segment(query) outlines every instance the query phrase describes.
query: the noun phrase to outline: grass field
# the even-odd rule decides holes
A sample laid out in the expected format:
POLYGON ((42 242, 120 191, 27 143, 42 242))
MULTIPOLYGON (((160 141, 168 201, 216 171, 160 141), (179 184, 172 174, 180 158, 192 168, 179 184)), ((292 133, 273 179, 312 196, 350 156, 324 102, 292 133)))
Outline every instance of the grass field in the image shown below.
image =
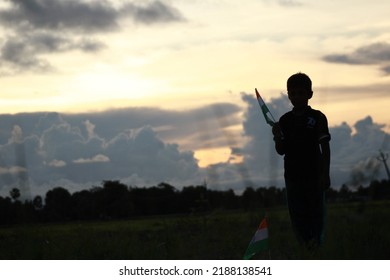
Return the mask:
MULTIPOLYGON (((264 215, 264 211, 252 212, 235 212, 215 211, 207 214, 157 217, 122 221, 88 222, 56 224, 24 225, 0 228, 0 259, 47 259, 139 259, 190 259, 241 259, 250 240, 264 215)), ((390 259, 390 201, 385 202, 376 202, 337 204, 328 206, 326 233, 324 246, 314 253, 305 251, 297 243, 292 232, 286 207, 269 209, 268 216, 270 250, 253 257, 262 259, 390 259)))

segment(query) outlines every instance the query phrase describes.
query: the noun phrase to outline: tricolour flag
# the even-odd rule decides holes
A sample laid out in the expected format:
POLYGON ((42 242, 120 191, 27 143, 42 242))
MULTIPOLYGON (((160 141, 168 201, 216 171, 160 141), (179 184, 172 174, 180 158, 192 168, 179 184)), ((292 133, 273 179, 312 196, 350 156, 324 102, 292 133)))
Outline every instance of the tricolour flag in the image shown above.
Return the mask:
POLYGON ((263 114, 266 121, 270 126, 274 126, 276 122, 268 108, 263 100, 260 95, 256 88, 255 89, 256 95, 258 102, 263 114))
POLYGON ((266 217, 264 217, 259 226, 248 246, 244 255, 243 259, 247 260, 251 258, 257 253, 268 248, 268 227, 266 217))

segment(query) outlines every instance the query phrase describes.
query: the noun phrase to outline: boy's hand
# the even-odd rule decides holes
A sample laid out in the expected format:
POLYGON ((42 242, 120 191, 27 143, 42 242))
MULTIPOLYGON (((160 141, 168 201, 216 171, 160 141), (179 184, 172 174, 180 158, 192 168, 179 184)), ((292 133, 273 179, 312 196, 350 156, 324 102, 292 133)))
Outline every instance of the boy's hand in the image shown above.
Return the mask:
POLYGON ((274 136, 274 139, 281 139, 282 137, 282 132, 280 127, 279 122, 276 122, 272 128, 272 132, 274 136))
POLYGON ((280 155, 284 155, 285 153, 285 149, 283 141, 283 134, 280 126, 278 122, 277 122, 273 125, 272 130, 274 137, 273 139, 275 143, 275 148, 278 154, 280 155))

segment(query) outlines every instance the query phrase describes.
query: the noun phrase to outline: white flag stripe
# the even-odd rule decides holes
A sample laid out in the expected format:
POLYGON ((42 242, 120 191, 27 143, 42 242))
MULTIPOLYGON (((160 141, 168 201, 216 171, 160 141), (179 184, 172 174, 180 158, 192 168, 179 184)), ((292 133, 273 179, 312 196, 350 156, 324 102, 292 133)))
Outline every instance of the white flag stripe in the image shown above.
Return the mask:
POLYGON ((265 103, 261 98, 260 98, 259 97, 258 102, 261 107, 266 104, 265 103))
POLYGON ((261 229, 257 230, 253 238, 253 242, 255 242, 263 240, 268 238, 268 229, 266 228, 261 229))

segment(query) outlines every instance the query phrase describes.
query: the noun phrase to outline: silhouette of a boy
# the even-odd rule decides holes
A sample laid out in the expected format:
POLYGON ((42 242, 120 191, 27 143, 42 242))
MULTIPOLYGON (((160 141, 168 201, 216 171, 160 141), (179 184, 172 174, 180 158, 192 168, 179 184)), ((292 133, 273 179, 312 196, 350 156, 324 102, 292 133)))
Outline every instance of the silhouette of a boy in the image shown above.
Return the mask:
POLYGON ((329 142, 331 138, 328 128, 327 118, 322 112, 312 109, 308 104, 309 99, 313 96, 312 83, 309 77, 303 73, 298 73, 291 76, 287 81, 287 85, 288 97, 294 108, 282 116, 277 124, 273 127, 272 131, 274 135, 275 148, 279 155, 284 155, 284 174, 287 193, 288 208, 293 229, 299 241, 310 247, 315 247, 321 244, 323 240, 324 222, 325 211, 324 192, 330 185, 330 177, 329 173, 330 161, 330 153, 329 142))

